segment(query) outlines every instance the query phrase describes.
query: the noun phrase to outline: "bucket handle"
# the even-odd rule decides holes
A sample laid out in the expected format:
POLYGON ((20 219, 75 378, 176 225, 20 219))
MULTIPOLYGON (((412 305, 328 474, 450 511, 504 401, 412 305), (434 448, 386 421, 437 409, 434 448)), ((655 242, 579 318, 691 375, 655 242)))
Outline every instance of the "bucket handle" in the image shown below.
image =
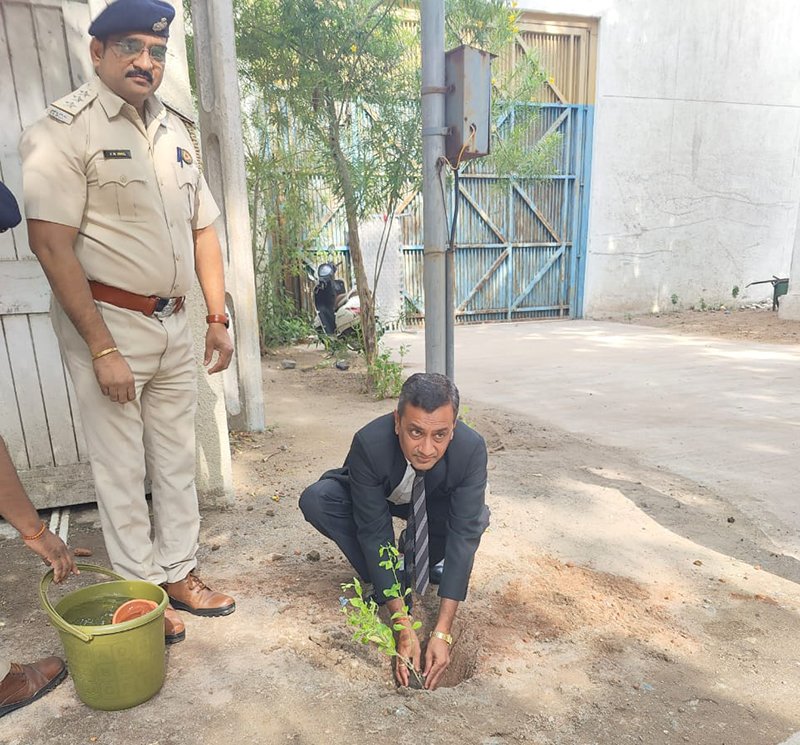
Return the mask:
MULTIPOLYGON (((39 593, 41 604, 47 612, 51 621, 57 628, 78 638, 84 642, 92 642, 93 636, 70 624, 55 610, 48 597, 47 592, 54 578, 54 570, 51 569, 45 573, 40 582, 39 593)), ((126 579, 109 569, 95 565, 78 563, 76 565, 79 570, 102 574, 117 580, 124 580, 126 579)))

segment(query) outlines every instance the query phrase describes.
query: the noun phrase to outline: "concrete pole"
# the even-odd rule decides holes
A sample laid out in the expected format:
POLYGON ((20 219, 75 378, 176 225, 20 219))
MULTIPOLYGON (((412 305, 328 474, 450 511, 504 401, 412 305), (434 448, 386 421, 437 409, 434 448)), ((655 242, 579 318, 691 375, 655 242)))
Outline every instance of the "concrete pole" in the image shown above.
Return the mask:
POLYGON ((226 399, 231 422, 238 429, 261 431, 265 428, 264 406, 255 286, 246 180, 232 0, 191 0, 198 85, 199 115, 204 160, 209 183, 222 215, 218 225, 226 263, 226 275, 236 350, 233 367, 226 374, 226 399))
POLYGON ((781 319, 800 321, 800 210, 798 210, 797 223, 793 248, 792 258, 789 276, 788 294, 780 298, 778 314, 781 319))
POLYGON ((445 152, 445 91, 444 38, 445 19, 444 0, 421 0, 422 85, 421 94, 423 153, 423 225, 426 371, 445 374, 447 370, 446 339, 446 255, 447 230, 444 197, 444 176, 442 162, 445 152))

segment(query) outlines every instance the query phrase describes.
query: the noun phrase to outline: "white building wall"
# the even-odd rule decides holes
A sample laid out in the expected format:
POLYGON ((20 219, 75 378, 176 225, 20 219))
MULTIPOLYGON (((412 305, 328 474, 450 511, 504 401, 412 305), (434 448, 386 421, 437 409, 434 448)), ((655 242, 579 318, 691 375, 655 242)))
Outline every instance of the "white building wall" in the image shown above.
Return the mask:
POLYGON ((740 300, 771 298, 771 284, 745 288, 750 281, 788 275, 798 219, 800 130, 800 13, 794 0, 678 0, 520 0, 519 9, 599 18, 596 100, 584 310, 586 316, 657 311, 672 308, 674 295, 680 308, 701 304, 732 304, 732 287, 741 288, 740 300))

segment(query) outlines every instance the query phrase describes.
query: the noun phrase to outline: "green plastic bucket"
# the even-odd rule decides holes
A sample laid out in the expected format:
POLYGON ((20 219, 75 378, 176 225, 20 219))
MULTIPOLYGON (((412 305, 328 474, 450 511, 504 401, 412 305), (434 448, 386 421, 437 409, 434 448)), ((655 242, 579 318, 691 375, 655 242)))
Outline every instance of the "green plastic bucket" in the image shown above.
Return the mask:
POLYGON ((39 591, 41 602, 53 625, 58 629, 69 669, 79 698, 91 708, 103 710, 119 710, 129 708, 147 701, 161 689, 165 676, 164 612, 169 599, 161 587, 145 581, 127 580, 110 570, 95 565, 77 564, 80 571, 100 573, 116 580, 103 582, 71 592, 53 606, 47 593, 53 579, 53 570, 48 571, 41 580, 39 591), (159 606, 144 615, 122 623, 92 626, 74 625, 65 619, 74 608, 91 608, 94 601, 102 609, 99 599, 118 595, 121 601, 138 598, 154 600, 159 606))

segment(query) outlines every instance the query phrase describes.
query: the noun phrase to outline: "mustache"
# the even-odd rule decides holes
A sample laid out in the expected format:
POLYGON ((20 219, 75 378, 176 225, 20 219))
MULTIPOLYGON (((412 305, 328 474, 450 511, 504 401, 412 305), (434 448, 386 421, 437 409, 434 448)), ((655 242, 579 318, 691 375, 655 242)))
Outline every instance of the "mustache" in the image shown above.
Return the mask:
POLYGON ((152 74, 148 71, 135 68, 126 74, 126 78, 135 77, 140 77, 146 79, 149 83, 153 83, 153 78, 152 74))

